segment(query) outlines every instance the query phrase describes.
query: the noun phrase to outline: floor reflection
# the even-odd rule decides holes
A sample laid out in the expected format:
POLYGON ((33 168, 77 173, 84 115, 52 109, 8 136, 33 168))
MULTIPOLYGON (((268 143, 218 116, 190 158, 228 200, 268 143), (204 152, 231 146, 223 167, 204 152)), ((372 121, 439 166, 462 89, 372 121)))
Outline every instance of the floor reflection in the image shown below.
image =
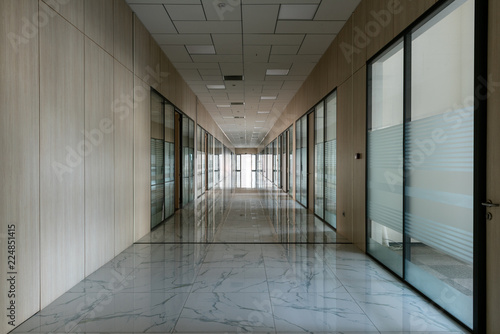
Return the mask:
MULTIPOLYGON (((325 223, 267 180, 260 173, 252 172, 247 181, 254 186, 253 188, 239 187, 240 182, 236 182, 233 188, 234 180, 228 179, 223 180, 196 200, 177 212, 169 219, 139 241, 137 243, 309 243, 349 243, 346 239, 337 235, 331 226, 325 223)), ((237 180, 240 175, 236 173, 237 180)))
POLYGON ((135 244, 131 246, 48 306, 18 327, 13 333, 273 333, 401 333, 405 332, 432 333, 465 333, 466 331, 353 245, 336 236, 335 232, 269 183, 257 177, 258 189, 234 188, 229 185, 219 184, 135 244))

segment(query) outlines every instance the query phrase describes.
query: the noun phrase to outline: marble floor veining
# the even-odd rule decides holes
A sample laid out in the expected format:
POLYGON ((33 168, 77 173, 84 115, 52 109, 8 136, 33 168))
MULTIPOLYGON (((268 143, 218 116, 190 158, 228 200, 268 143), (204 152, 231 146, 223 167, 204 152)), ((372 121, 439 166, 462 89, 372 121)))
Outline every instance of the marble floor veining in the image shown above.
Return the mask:
POLYGON ((465 329, 451 319, 346 240, 336 235, 335 231, 269 184, 253 190, 225 190, 220 186, 206 193, 189 206, 176 212, 174 216, 75 286, 69 291, 21 325, 11 333, 301 333, 466 333, 465 329))

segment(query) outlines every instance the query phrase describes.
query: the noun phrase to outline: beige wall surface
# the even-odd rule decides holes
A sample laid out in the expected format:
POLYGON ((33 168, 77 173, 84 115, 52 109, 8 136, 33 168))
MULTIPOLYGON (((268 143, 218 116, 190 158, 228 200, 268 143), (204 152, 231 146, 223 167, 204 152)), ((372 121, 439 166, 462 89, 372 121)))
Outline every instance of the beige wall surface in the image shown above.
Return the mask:
MULTIPOLYGON (((2 272, 0 283, 0 306, 10 303, 4 269, 7 265, 8 226, 15 225, 16 249, 16 312, 14 325, 19 325, 140 238, 150 231, 150 122, 149 97, 151 87, 159 91, 182 111, 195 120, 199 118, 204 127, 234 151, 231 144, 180 76, 148 32, 123 0, 70 0, 66 1, 32 0, 1 0, 0 5, 1 20, 0 29, 0 101, 2 108, 0 115, 0 176, 3 184, 0 190, 0 264, 2 272)), ((14 328, 3 315, 0 319, 0 333, 8 332, 14 328)))

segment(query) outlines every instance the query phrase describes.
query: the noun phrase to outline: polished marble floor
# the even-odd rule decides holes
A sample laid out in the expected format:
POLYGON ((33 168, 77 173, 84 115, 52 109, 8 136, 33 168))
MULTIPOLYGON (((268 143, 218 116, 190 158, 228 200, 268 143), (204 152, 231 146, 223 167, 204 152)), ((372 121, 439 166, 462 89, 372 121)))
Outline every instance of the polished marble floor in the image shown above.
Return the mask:
POLYGON ((165 223, 161 225, 16 329, 13 333, 369 333, 467 333, 461 327, 367 256, 284 194, 265 183, 257 189, 223 190, 221 185, 208 192, 188 207, 179 211, 165 223))

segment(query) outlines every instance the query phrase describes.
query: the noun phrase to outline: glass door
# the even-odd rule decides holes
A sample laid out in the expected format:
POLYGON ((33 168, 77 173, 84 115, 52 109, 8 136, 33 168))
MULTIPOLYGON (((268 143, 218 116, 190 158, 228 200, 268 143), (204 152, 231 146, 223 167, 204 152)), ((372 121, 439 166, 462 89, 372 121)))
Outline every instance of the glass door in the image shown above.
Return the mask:
POLYGON ((481 173, 476 147, 474 126, 477 121, 475 111, 474 0, 457 0, 445 4, 371 62, 368 71, 367 197, 367 251, 376 258, 468 327, 474 328, 474 310, 480 306, 473 303, 478 294, 474 263, 475 253, 475 203, 480 203, 482 198, 475 198, 475 176, 481 173))

